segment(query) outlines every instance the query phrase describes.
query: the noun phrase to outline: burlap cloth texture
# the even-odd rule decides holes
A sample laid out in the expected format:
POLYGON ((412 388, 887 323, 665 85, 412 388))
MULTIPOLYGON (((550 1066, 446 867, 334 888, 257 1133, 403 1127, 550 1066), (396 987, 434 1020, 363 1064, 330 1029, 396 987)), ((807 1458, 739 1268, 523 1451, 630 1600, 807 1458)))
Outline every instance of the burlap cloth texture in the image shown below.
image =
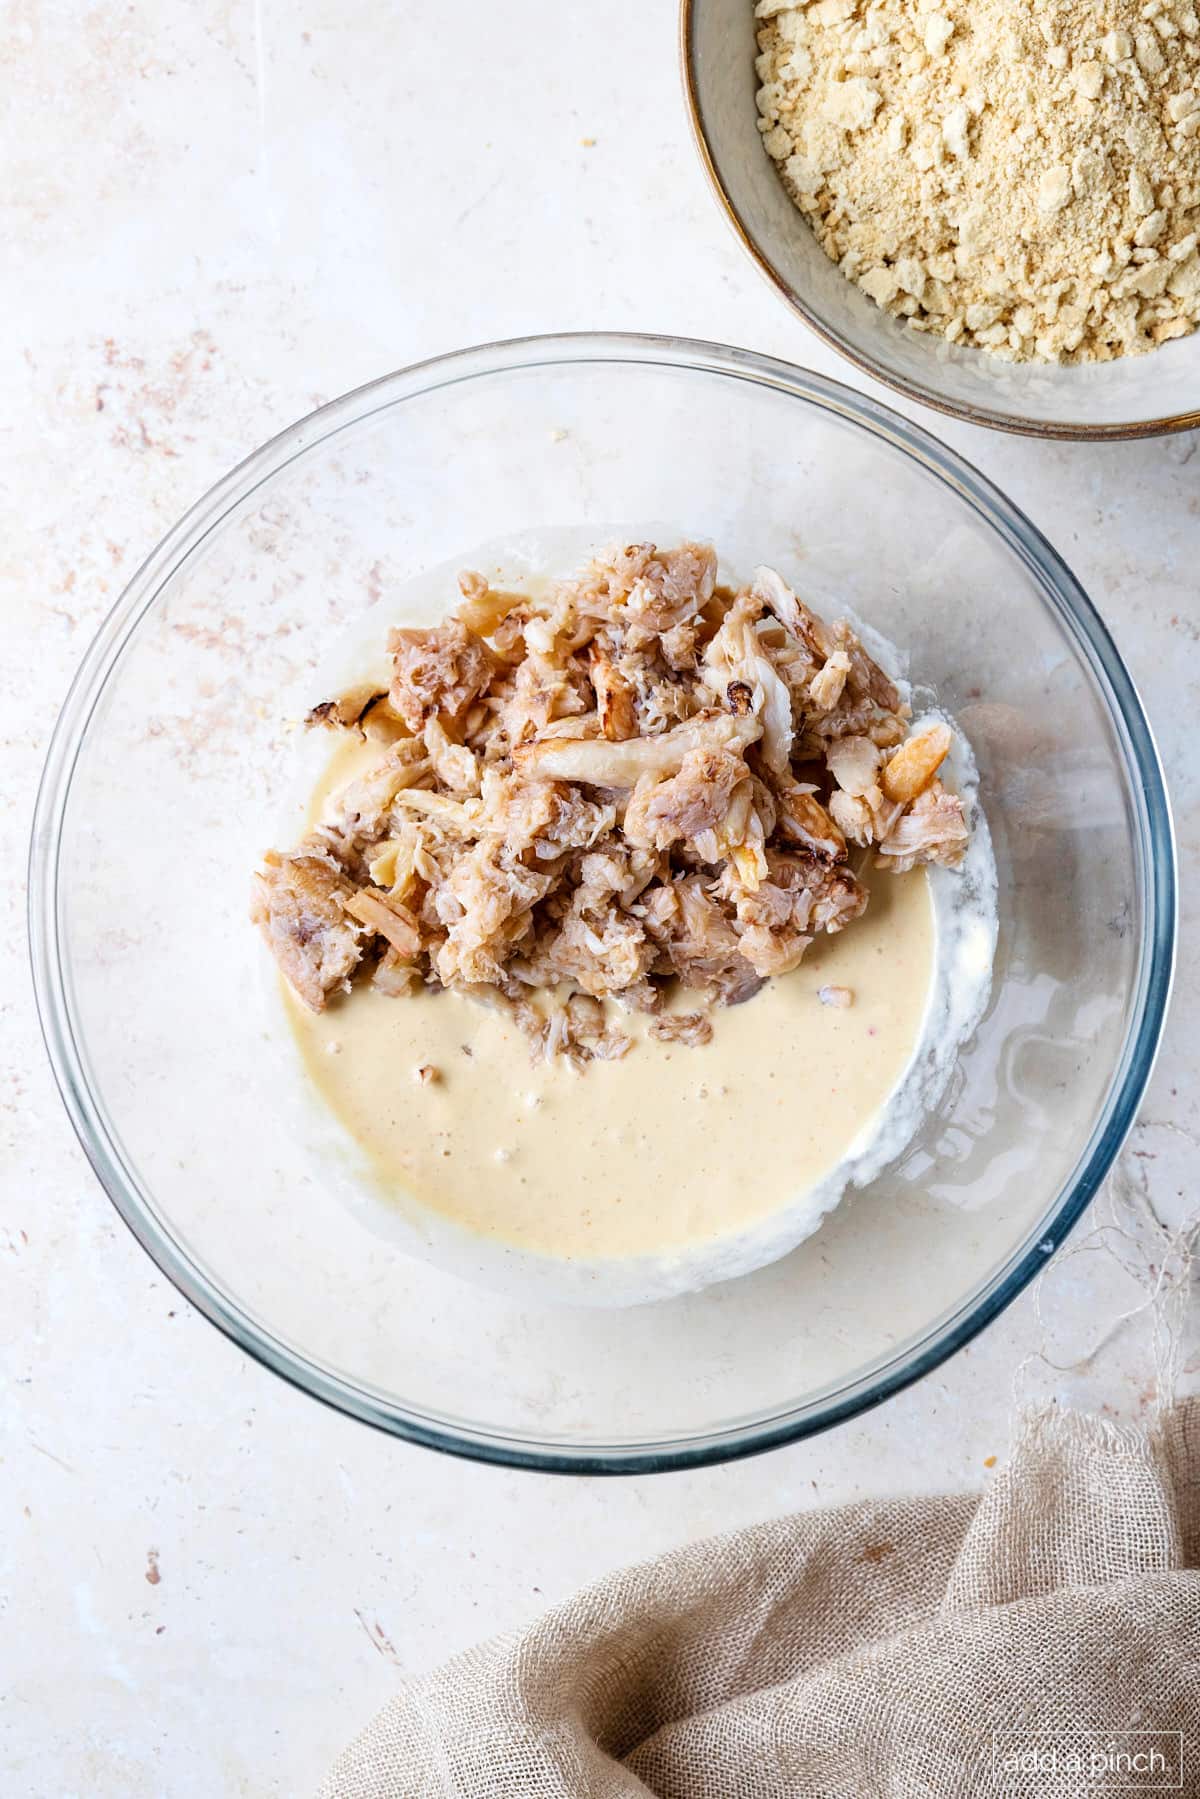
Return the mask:
POLYGON ((1048 1770, 1004 1773, 1013 1738, 1002 1734, 998 1764, 993 1733, 1037 1732, 1068 1747, 1081 1730, 1184 1732, 1184 1792, 1200 1795, 1200 1399, 1170 1410, 1145 1434, 1050 1408, 1022 1420, 1010 1459, 982 1496, 909 1498, 799 1514, 679 1550, 597 1581, 520 1634, 479 1645, 405 1688, 343 1754, 321 1790, 321 1799, 623 1799, 650 1794, 669 1799, 915 1799, 996 1792, 1049 1798, 1132 1790, 1128 1772, 1077 1778, 1048 1770))

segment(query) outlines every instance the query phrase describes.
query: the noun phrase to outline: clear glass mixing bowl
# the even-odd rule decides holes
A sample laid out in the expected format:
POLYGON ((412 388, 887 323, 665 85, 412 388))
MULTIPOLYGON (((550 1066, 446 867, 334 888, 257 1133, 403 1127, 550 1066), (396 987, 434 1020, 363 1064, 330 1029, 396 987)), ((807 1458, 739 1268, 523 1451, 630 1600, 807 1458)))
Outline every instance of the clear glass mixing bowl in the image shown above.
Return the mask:
MULTIPOLYGON (((89 651, 56 728, 37 809, 31 867, 31 941, 46 1040, 72 1121, 110 1198, 158 1264, 195 1305, 259 1360, 344 1411, 428 1446, 545 1469, 618 1473, 703 1463, 797 1438, 872 1405, 939 1363, 1012 1300, 1079 1216, 1112 1162, 1147 1079, 1169 988, 1176 898, 1171 829, 1159 764, 1137 696, 1104 627, 1069 571, 1025 519, 965 463, 888 410, 816 376, 744 351, 676 340, 591 336, 527 340, 467 351, 389 376, 327 406, 249 457, 182 520, 134 578, 89 651), (330 648, 375 595, 485 540, 532 527, 595 525, 598 533, 655 517, 714 540, 734 566, 777 562, 823 612, 847 603, 899 644, 973 739, 1000 870, 1000 937, 992 1002, 940 1106, 895 1168, 841 1206, 808 1243, 772 1268, 696 1295, 618 1313, 502 1299, 412 1259, 340 1202, 273 1101, 272 1062, 255 997, 264 951, 246 916, 248 873, 273 832, 292 769, 292 723, 314 698, 330 648)), ((746 1117, 747 1166, 752 1179, 754 1117, 746 1117)))

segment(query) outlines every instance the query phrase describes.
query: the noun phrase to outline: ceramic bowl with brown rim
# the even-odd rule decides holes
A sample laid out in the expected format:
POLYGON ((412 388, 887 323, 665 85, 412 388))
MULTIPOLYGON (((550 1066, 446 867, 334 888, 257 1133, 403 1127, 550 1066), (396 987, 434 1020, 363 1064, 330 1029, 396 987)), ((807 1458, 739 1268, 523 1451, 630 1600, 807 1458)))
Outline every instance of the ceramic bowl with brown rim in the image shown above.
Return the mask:
POLYGON ((681 30, 685 94, 697 144, 716 196, 745 249, 795 312, 816 333, 862 371, 916 401, 973 423, 1036 436, 1096 440, 1149 435, 1200 427, 1200 331, 1154 351, 1105 363, 1073 366, 1007 362, 976 349, 953 345, 941 337, 917 332, 881 310, 830 261, 788 195, 761 141, 756 103, 754 0, 681 0, 681 30))

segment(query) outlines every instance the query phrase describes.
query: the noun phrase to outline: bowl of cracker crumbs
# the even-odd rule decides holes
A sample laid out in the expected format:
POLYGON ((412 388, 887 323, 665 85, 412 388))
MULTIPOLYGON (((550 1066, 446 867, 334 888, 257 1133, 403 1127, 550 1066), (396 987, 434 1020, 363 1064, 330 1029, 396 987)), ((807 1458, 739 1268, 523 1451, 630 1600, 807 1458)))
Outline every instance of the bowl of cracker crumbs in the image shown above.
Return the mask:
POLYGON ((1102 440, 1200 427, 1200 15, 1193 0, 901 0, 682 0, 682 57, 687 107, 710 182, 746 250, 805 323, 864 372, 913 399, 973 423, 1044 437, 1102 440))

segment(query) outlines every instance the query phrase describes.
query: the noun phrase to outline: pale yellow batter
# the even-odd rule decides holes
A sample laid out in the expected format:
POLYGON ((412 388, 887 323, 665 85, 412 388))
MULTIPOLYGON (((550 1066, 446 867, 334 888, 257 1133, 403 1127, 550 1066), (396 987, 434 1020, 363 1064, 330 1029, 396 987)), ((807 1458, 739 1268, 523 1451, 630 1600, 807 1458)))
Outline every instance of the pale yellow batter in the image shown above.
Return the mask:
POLYGON ((918 1041, 933 974, 936 935, 927 877, 920 869, 902 877, 874 874, 867 914, 838 937, 818 937, 799 968, 739 1007, 713 1009, 714 1040, 698 1049, 646 1039, 644 1021, 619 1015, 638 1041, 621 1061, 595 1061, 578 1074, 561 1058, 531 1066, 528 1039, 498 1014, 450 992, 391 999, 363 986, 315 1016, 288 999, 294 1031, 312 1083, 370 1159, 382 1188, 420 1202, 474 1232, 545 1256, 586 1259, 670 1254, 746 1230, 828 1177, 879 1113, 906 1069, 918 1041), (825 984, 851 988, 855 1002, 844 1010, 822 1004, 818 995, 825 984))

